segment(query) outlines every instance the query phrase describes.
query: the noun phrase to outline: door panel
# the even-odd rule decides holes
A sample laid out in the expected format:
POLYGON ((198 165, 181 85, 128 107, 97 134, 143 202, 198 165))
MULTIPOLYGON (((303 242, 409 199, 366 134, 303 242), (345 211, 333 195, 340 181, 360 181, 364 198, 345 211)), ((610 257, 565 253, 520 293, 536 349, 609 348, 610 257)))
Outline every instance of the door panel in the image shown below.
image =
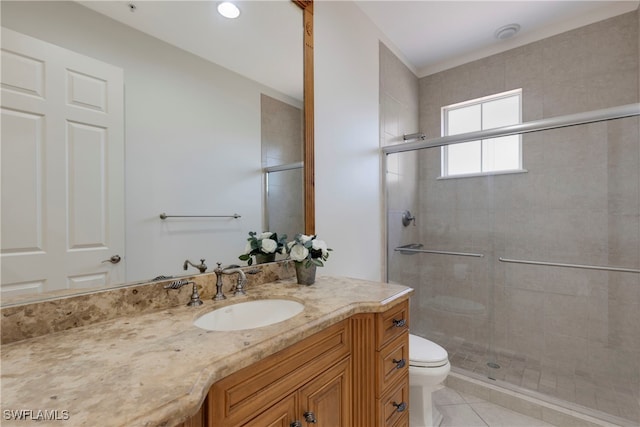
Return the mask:
POLYGON ((21 140, 21 144, 14 144, 6 151, 4 142, 1 159, 2 177, 2 252, 9 254, 32 253, 44 251, 44 214, 43 193, 44 185, 42 173, 43 139, 42 131, 43 127, 43 116, 2 108, 2 124, 1 137, 2 141, 14 141, 21 140), (22 175, 23 179, 17 180, 11 178, 18 175, 22 175))
POLYGON ((123 71, 118 68, 57 46, 2 28, 2 137, 1 141, 2 177, 1 247, 2 275, 1 290, 3 296, 29 291, 46 291, 76 287, 95 287, 124 281, 124 262, 114 264, 101 262, 117 254, 124 260, 124 156, 123 71))
POLYGON ((244 425, 246 427, 290 427, 292 422, 296 420, 296 393, 293 393, 262 413, 244 425))
POLYGON ((346 358, 341 362, 328 369, 306 385, 300 391, 300 412, 299 417, 305 426, 322 427, 346 427, 350 425, 351 414, 350 401, 351 381, 350 358, 346 358), (305 423, 305 415, 309 411, 316 422, 305 423))

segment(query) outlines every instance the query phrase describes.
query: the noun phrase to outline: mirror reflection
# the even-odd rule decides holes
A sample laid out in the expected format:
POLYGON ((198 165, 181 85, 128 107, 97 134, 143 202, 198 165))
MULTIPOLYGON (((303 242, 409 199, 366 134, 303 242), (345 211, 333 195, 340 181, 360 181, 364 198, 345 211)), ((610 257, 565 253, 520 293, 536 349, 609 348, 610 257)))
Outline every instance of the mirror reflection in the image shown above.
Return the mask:
POLYGON ((33 55, 17 53, 3 31, 3 77, 9 64, 43 82, 43 92, 25 93, 22 79, 3 83, 2 194, 13 197, 2 202, 2 303, 14 296, 67 288, 101 288, 160 277, 182 275, 185 259, 198 264, 203 257, 211 270, 217 262, 236 264, 245 246, 247 233, 287 224, 291 230, 270 230, 291 235, 303 231, 302 184, 302 10, 291 2, 240 2, 241 15, 236 21, 220 17, 210 2, 140 2, 133 12, 125 2, 2 2, 2 28, 54 45, 53 51, 45 49, 57 68, 72 71, 58 76, 41 75, 33 55), (51 131, 39 118, 44 114, 39 108, 73 112, 60 118, 67 125, 51 131), (44 107, 55 88, 71 108, 44 107), (26 129, 28 147, 19 150, 5 142, 26 129), (122 110, 121 123, 105 122, 104 116, 122 110), (264 168, 284 166, 287 172, 273 171, 267 180, 264 168), (63 255, 51 257, 47 248, 58 245, 63 255), (160 218, 161 212, 171 216, 204 216, 200 218, 160 218), (111 92, 119 74, 120 91, 111 92), (276 176, 294 174, 286 180, 276 176), (67 50, 78 57, 65 57, 67 50), (113 263, 115 255, 122 261, 113 263))

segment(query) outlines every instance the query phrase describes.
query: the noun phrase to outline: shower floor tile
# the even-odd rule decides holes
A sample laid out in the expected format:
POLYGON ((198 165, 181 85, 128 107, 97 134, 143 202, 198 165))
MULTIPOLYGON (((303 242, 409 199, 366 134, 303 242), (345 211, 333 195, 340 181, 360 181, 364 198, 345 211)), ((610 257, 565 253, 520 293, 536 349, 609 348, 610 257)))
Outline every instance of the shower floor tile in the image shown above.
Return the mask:
POLYGON ((444 417, 441 427, 553 427, 553 425, 545 422, 513 411, 498 405, 483 400, 477 397, 464 394, 447 387, 433 393, 433 402, 444 417))
POLYGON ((441 345, 448 351, 452 366, 492 379, 506 382, 512 385, 559 399, 573 405, 579 405, 593 411, 600 411, 605 419, 608 415, 628 420, 633 425, 640 425, 640 403, 637 391, 639 387, 637 383, 620 381, 614 383, 611 379, 601 376, 594 376, 584 370, 576 369, 572 372, 549 361, 542 362, 508 351, 490 352, 487 347, 467 342, 459 338, 448 339, 441 336, 427 337, 441 345), (491 368, 487 364, 491 362, 499 364, 499 368, 491 368))

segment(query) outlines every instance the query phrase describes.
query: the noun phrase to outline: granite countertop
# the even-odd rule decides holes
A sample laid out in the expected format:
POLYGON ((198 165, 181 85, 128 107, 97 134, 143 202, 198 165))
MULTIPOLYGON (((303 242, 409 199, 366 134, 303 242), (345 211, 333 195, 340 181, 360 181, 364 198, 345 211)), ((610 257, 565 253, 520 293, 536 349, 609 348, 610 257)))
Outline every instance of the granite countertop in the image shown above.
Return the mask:
POLYGON ((180 423, 197 411, 212 384, 223 377, 252 364, 354 314, 366 312, 379 312, 408 298, 412 290, 404 286, 345 278, 319 277, 313 286, 299 286, 291 278, 265 284, 250 290, 247 296, 231 297, 221 302, 207 300, 197 308, 182 306, 150 313, 119 318, 3 345, 0 350, 1 366, 2 426, 25 426, 33 424, 28 420, 13 420, 7 411, 32 411, 28 416, 35 418, 41 410, 58 417, 58 421, 40 421, 35 425, 112 426, 171 426, 180 423), (285 298, 305 303, 305 310, 289 320, 257 329, 225 332, 206 331, 193 326, 194 319, 204 313, 227 304, 262 298, 285 298))

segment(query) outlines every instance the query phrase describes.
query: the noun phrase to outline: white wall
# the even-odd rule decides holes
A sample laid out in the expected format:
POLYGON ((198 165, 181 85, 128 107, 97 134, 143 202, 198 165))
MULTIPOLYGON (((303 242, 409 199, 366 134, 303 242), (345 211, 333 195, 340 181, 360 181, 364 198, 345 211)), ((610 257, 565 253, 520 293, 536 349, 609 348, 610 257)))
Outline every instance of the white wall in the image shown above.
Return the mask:
POLYGON ((378 61, 380 32, 352 2, 319 1, 314 4, 315 100, 316 232, 334 250, 325 266, 318 274, 339 275, 374 280, 382 280, 383 244, 382 232, 383 224, 379 142, 379 78, 378 61))

